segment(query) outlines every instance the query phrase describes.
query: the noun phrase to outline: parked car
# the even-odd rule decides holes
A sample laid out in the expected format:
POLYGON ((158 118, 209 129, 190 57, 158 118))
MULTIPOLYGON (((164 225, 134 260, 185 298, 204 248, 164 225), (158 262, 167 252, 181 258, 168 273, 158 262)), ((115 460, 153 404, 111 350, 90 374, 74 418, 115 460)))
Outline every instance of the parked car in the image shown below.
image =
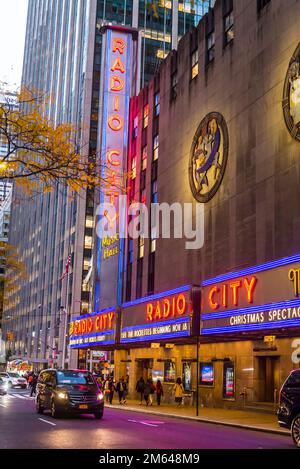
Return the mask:
POLYGON ((46 410, 50 410, 52 417, 58 417, 66 413, 75 413, 80 414, 93 413, 96 419, 102 419, 104 408, 104 401, 103 394, 92 374, 89 371, 81 370, 48 369, 41 372, 38 379, 36 391, 36 409, 38 413, 42 413, 46 410))
POLYGON ((0 372, 0 376, 3 380, 7 382, 9 388, 19 386, 24 389, 27 387, 27 382, 25 378, 21 377, 18 373, 10 372, 0 372))
POLYGON ((8 385, 0 376, 0 395, 3 395, 7 394, 8 386, 8 385))
POLYGON ((280 426, 290 429, 291 431, 292 438, 296 446, 300 448, 300 368, 292 371, 284 383, 280 391, 280 395, 279 408, 277 412, 278 420, 280 426))

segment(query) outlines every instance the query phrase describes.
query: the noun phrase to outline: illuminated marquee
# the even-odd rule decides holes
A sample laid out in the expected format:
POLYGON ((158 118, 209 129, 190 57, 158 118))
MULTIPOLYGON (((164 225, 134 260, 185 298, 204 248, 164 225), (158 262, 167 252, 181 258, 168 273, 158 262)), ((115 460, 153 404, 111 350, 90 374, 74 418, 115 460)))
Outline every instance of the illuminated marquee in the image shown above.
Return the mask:
POLYGON ((240 278, 239 273, 233 274, 225 274, 218 278, 205 281, 203 286, 202 323, 201 333, 205 335, 230 333, 244 331, 267 330, 282 327, 300 327, 300 265, 294 261, 294 257, 291 257, 289 266, 287 257, 283 260, 286 262, 276 261, 243 270, 245 275, 247 269, 251 274, 240 278), (219 282, 220 278, 228 277, 227 281, 219 282))
POLYGON ((99 313, 95 313, 82 316, 77 318, 71 322, 69 331, 70 341, 70 347, 76 347, 101 344, 111 344, 115 342, 115 324, 116 315, 115 311, 109 310, 99 313))
POLYGON ((172 290, 163 294, 159 294, 145 299, 138 300, 136 304, 130 306, 124 305, 122 316, 121 343, 141 341, 146 341, 154 339, 170 339, 180 337, 189 336, 190 332, 191 318, 193 313, 193 309, 190 295, 191 291, 191 287, 187 286, 176 291, 172 290))

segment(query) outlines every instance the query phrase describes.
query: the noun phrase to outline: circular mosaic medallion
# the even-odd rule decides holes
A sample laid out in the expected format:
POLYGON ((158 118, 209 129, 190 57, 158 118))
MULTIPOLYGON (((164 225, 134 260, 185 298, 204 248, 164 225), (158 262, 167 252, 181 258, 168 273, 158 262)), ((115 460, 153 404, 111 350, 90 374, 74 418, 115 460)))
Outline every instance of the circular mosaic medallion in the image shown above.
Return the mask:
POLYGON ((282 102, 285 121, 288 129, 293 138, 300 141, 300 43, 290 61, 284 85, 283 98, 282 102))
POLYGON ((214 112, 207 115, 201 122, 195 134, 192 145, 190 154, 189 171, 189 178, 191 190, 195 199, 200 202, 205 203, 209 201, 216 193, 221 183, 225 172, 228 156, 228 132, 226 122, 221 114, 214 112))

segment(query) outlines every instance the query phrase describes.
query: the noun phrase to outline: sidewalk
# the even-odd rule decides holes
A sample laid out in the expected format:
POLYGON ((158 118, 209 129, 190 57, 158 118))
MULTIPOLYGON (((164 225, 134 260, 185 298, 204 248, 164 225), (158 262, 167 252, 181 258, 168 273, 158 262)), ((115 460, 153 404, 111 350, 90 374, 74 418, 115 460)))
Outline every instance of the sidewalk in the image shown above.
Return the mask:
POLYGON ((127 400, 126 404, 120 405, 119 403, 111 405, 106 404, 107 408, 138 412, 145 414, 145 413, 176 418, 180 418, 209 423, 219 424, 252 430, 280 434, 290 436, 289 430, 279 427, 275 413, 273 414, 260 412, 239 410, 232 410, 216 408, 205 408, 199 407, 199 416, 196 418, 196 409, 189 406, 178 408, 174 405, 166 404, 159 406, 153 400, 153 406, 147 407, 144 402, 141 406, 137 400, 127 400))

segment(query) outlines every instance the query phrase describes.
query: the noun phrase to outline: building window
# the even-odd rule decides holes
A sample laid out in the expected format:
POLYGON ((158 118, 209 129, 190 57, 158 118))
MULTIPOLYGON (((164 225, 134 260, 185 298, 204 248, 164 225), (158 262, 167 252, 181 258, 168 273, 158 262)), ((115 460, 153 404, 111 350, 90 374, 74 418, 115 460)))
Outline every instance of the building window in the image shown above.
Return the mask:
POLYGON ((146 104, 143 109, 143 128, 146 128, 148 125, 149 107, 148 104, 146 104))
POLYGON ((142 150, 142 170, 144 171, 147 167, 147 145, 145 145, 142 150))
POLYGON ((137 115, 134 119, 133 124, 133 138, 136 139, 138 134, 138 117, 137 115))
POLYGON ((131 164, 131 177, 132 179, 136 178, 136 157, 135 155, 132 159, 131 164))
POLYGON ((150 252, 153 253, 156 251, 156 239, 151 239, 150 244, 150 252))
POLYGON ((270 3, 271 0, 257 0, 257 11, 259 12, 269 3, 270 3))
POLYGON ((139 250, 138 255, 139 259, 143 258, 144 256, 144 238, 145 237, 141 236, 139 238, 139 250))
POLYGON ((144 204, 146 203, 146 189, 142 189, 140 193, 140 202, 144 204))
POLYGON ((191 58, 191 78, 194 79, 198 74, 198 49, 197 49, 192 53, 191 58))
POLYGON ((156 135, 153 140, 153 161, 156 161, 158 158, 159 142, 159 137, 160 136, 156 135))
POLYGON ((133 239, 129 238, 128 241, 128 263, 133 263, 133 239))
POLYGON ((213 31, 207 35, 207 63, 209 63, 213 61, 215 57, 215 32, 213 31))
POLYGON ((136 288, 136 298, 141 298, 142 296, 142 287, 143 269, 143 259, 141 258, 142 259, 138 259, 137 265, 137 269, 136 288))
POLYGON ((155 262, 155 252, 151 252, 149 256, 148 271, 148 295, 150 295, 154 293, 154 288, 155 262))
POLYGON ((131 299, 132 280, 132 265, 130 262, 128 265, 127 263, 126 280, 125 299, 125 301, 130 301, 131 299))
POLYGON ((158 202, 157 191, 157 180, 155 180, 152 182, 151 189, 151 203, 156 203, 158 202))
POLYGON ((229 12, 224 18, 224 44, 225 46, 231 42, 234 38, 234 20, 233 11, 229 12))
POLYGON ((178 82, 177 75, 177 71, 171 75, 171 100, 175 100, 177 96, 177 86, 178 82))
POLYGON ((160 112, 160 96, 159 92, 154 95, 154 114, 155 116, 159 116, 160 112))

